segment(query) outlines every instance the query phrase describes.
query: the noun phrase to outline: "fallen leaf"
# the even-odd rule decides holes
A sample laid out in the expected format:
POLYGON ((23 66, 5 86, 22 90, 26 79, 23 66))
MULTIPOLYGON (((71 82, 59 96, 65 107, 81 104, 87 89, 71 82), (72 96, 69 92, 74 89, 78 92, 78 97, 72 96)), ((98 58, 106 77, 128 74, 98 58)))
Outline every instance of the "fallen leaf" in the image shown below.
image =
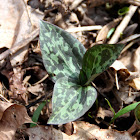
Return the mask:
POLYGON ((29 136, 29 140, 41 140, 39 139, 46 140, 50 140, 48 139, 53 140, 70 140, 68 135, 67 135, 59 130, 54 129, 56 128, 52 128, 49 126, 41 126, 41 125, 36 127, 30 128, 29 127, 26 131, 26 132, 29 136))
POLYGON ((132 80, 133 81, 128 84, 136 90, 140 90, 140 78, 136 78, 132 80))
POLYGON ((26 87, 22 84, 23 80, 23 77, 24 73, 21 68, 22 67, 15 67, 17 68, 13 68, 14 72, 9 79, 9 85, 11 93, 9 96, 11 97, 9 98, 15 99, 22 102, 27 104, 28 103, 27 94, 26 95, 27 91, 26 87))
MULTIPOLYGON (((25 37, 27 37, 29 33, 30 33, 37 28, 39 28, 39 20, 44 18, 44 14, 36 10, 34 10, 29 6, 27 4, 27 0, 18 0, 22 2, 18 5, 15 3, 12 4, 15 5, 16 9, 17 7, 21 9, 18 12, 19 15, 20 13, 20 17, 16 26, 17 30, 15 30, 15 31, 17 35, 17 38, 16 36, 15 41, 13 45, 15 45, 21 41, 25 39, 25 37)), ((27 61, 28 48, 29 46, 27 45, 21 49, 11 56, 10 61, 11 59, 11 63, 13 67, 18 64, 18 65, 22 64, 26 59, 27 61)), ((12 9, 13 11, 15 10, 13 9, 12 9)), ((10 15, 12 14, 10 13, 9 13, 10 15)))
POLYGON ((140 78, 140 45, 135 51, 133 61, 133 63, 132 63, 134 67, 135 72, 138 72, 140 78))
POLYGON ((33 94, 37 96, 38 96, 43 93, 43 85, 42 84, 38 84, 33 86, 28 87, 28 89, 27 90, 33 94))
POLYGON ((23 124, 26 123, 32 123, 32 121, 30 117, 28 115, 25 107, 21 105, 14 104, 12 105, 5 110, 2 117, 0 121, 0 139, 3 140, 14 140, 14 136, 17 129, 19 127, 23 124))
POLYGON ((0 121, 2 117, 5 110, 12 105, 14 104, 11 103, 0 101, 0 121))
POLYGON ((49 139, 54 140, 91 140, 95 139, 102 140, 134 140, 134 137, 130 136, 130 134, 126 131, 122 131, 120 132, 116 130, 110 129, 101 129, 97 126, 96 125, 87 123, 82 121, 77 121, 79 122, 73 122, 74 127, 74 131, 72 135, 70 136, 67 135, 59 130, 54 129, 56 128, 52 128, 49 126, 40 126, 32 128, 28 128, 26 131, 29 136, 29 140, 40 140, 38 139, 47 140, 49 139))
POLYGON ((132 140, 132 138, 129 134, 128 132, 124 131, 125 132, 121 132, 111 129, 101 129, 98 127, 96 125, 83 122, 74 122, 74 124, 75 134, 73 134, 75 137, 75 139, 79 139, 84 140, 91 139, 106 140, 106 139, 109 140, 122 140, 126 139, 128 140, 132 140))
POLYGON ((106 42, 108 33, 110 29, 115 27, 121 20, 121 18, 118 18, 114 20, 104 26, 99 32, 96 38, 96 42, 99 43, 100 42, 105 43, 106 42))
POLYGON ((17 42, 17 41, 21 41, 24 36, 31 31, 31 25, 29 20, 26 20, 29 18, 27 13, 26 10, 24 3, 22 0, 18 0, 18 2, 14 0, 4 0, 6 1, 1 1, 0 12, 0 39, 1 37, 0 44, 0 48, 4 47, 5 45, 7 48, 11 48, 13 44, 17 42))
POLYGON ((118 75, 120 76, 118 77, 122 78, 120 79, 124 81, 130 76, 130 72, 128 70, 121 61, 117 60, 111 65, 111 68, 113 68, 117 74, 118 75))

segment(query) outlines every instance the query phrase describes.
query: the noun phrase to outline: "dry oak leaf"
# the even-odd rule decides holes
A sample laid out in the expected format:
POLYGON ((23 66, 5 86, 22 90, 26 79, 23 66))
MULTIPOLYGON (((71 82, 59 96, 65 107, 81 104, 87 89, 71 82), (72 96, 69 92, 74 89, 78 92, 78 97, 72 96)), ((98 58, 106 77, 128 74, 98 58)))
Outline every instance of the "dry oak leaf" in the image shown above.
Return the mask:
POLYGON ((14 104, 11 103, 0 101, 0 121, 2 117, 5 110, 12 105, 14 104))
POLYGON ((67 135, 59 130, 54 129, 56 128, 52 128, 49 126, 40 126, 42 125, 39 126, 30 128, 29 127, 26 131, 29 136, 29 140, 70 140, 68 135, 67 135))
POLYGON ((32 123, 32 121, 30 117, 28 115, 25 107, 21 105, 14 104, 12 105, 5 110, 0 121, 0 140, 13 140, 15 139, 14 136, 17 129, 19 127, 23 124, 26 123, 32 123))
POLYGON ((76 121, 78 122, 73 122, 74 130, 73 134, 70 136, 67 135, 59 130, 54 129, 56 128, 52 128, 49 126, 40 126, 32 128, 28 128, 27 131, 26 131, 29 136, 29 140, 63 140, 91 140, 95 139, 102 140, 134 140, 134 137, 130 136, 130 134, 126 131, 122 131, 120 132, 115 130, 109 129, 101 129, 97 126, 96 125, 87 123, 83 121, 76 121))

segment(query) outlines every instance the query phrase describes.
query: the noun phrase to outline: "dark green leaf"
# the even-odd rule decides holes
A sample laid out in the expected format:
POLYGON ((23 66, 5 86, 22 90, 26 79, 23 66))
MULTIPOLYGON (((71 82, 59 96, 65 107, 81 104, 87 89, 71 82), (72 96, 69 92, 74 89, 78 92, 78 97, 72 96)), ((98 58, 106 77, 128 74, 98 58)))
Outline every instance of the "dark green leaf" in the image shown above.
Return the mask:
POLYGON ((116 114, 112 119, 110 123, 112 123, 115 119, 124 114, 136 108, 136 107, 140 102, 136 102, 138 103, 134 103, 127 106, 116 113, 116 114))
POLYGON ((75 82, 75 79, 64 77, 57 80, 54 87, 53 98, 53 105, 52 103, 53 110, 52 114, 48 122, 48 124, 62 124, 67 123, 71 121, 73 121, 85 114, 86 111, 89 110, 95 101, 97 96, 97 93, 94 87, 91 86, 83 87, 79 85, 75 82))
MULTIPOLYGON (((88 49, 83 58, 82 66, 82 70, 83 72, 81 73, 85 75, 85 78, 83 83, 85 83, 85 85, 87 85, 92 81, 101 73, 104 71, 116 60, 120 53, 123 48, 124 45, 120 44, 99 44, 101 45, 96 45, 89 49, 88 49), (87 80, 88 78, 88 82, 87 80)), ((80 76, 79 77, 81 80, 81 76, 80 76)), ((82 76, 83 78, 84 76, 82 74, 82 76)))
POLYGON ((40 21, 40 45, 43 58, 43 61, 46 69, 49 74, 54 74, 53 80, 55 81, 59 78, 64 76, 68 76, 73 75, 75 78, 80 72, 80 70, 82 66, 82 62, 83 56, 86 50, 85 49, 83 45, 75 38, 70 34, 62 29, 56 26, 46 22, 42 21, 40 21))
POLYGON ((135 109, 135 111, 134 111, 137 124, 139 124, 140 126, 140 102, 135 109))
MULTIPOLYGON (((38 107, 35 111, 32 118, 32 121, 37 123, 39 116, 41 112, 41 111, 45 105, 46 103, 46 101, 43 101, 38 107)), ((37 125, 32 123, 31 122, 30 127, 33 127, 37 125)))

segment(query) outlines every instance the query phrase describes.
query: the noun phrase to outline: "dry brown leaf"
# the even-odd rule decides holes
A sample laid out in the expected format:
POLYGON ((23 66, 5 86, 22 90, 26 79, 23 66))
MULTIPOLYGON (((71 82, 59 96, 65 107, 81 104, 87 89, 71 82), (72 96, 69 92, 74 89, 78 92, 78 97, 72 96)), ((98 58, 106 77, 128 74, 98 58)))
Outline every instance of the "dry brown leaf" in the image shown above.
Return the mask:
POLYGON ((70 136, 71 134, 72 136, 73 128, 72 122, 68 122, 70 123, 67 123, 63 125, 63 129, 66 134, 70 136))
POLYGON ((38 13, 38 12, 30 8, 29 5, 27 8, 26 1, 28 0, 25 0, 25 2, 24 4, 24 0, 17 0, 19 1, 13 0, 4 0, 6 1, 1 1, 0 8, 0 39, 1 37, 0 44, 0 48, 4 47, 11 48, 13 45, 14 44, 22 40, 27 34, 31 32, 32 28, 32 26, 37 27, 38 27, 39 22, 38 24, 39 19, 43 19, 43 15, 44 16, 42 13, 38 13), (27 11, 28 9, 28 13, 27 11))
POLYGON ((123 18, 118 18, 114 20, 107 24, 101 29, 96 38, 96 39, 97 44, 100 40, 102 43, 105 43, 107 38, 107 35, 110 29, 115 27, 121 20, 123 18))
POLYGON ((48 126, 40 126, 32 128, 28 128, 27 131, 26 131, 29 136, 29 140, 37 140, 41 139, 46 140, 50 139, 53 140, 91 140, 95 139, 102 140, 134 140, 134 137, 130 136, 130 134, 128 132, 124 131, 125 132, 121 131, 121 132, 111 129, 101 129, 97 126, 96 125, 87 123, 82 121, 77 121, 79 122, 73 122, 74 128, 74 133, 70 136, 67 135, 59 130, 57 130, 48 126))
POLYGON ((136 29, 138 26, 138 24, 137 23, 133 23, 135 24, 128 25, 124 31, 123 34, 123 38, 129 37, 130 36, 134 34, 136 29))
POLYGON ((140 78, 140 45, 135 51, 133 60, 133 64, 135 72, 138 72, 140 78))
POLYGON ((57 130, 53 128, 52 128, 49 126, 37 126, 39 127, 28 128, 26 131, 29 136, 29 140, 41 140, 39 139, 46 140, 50 140, 48 139, 55 140, 70 140, 68 135, 67 135, 59 130, 57 130))
MULTIPOLYGON (((23 2, 19 5, 16 5, 23 8, 22 15, 21 13, 21 18, 19 20, 16 28, 19 27, 16 31, 18 35, 16 39, 14 44, 16 44, 22 40, 27 36, 28 36, 28 34, 32 32, 34 29, 39 28, 39 20, 42 19, 43 19, 44 15, 43 13, 36 11, 38 10, 34 10, 29 6, 27 6, 27 0, 19 0, 23 2)), ((11 61, 12 66, 14 66, 18 64, 22 64, 27 58, 28 50, 28 45, 24 47, 13 55, 12 54, 11 61)))
POLYGON ((116 74, 115 77, 116 84, 117 90, 115 87, 113 91, 113 92, 117 100, 118 100, 121 104, 123 100, 125 104, 128 104, 132 102, 137 96, 135 93, 134 95, 132 90, 131 92, 131 89, 129 85, 130 80, 127 79, 132 79, 131 74, 133 77, 133 73, 129 71, 128 70, 120 60, 117 60, 111 65, 112 66, 110 67, 114 69, 116 74))
POLYGON ((120 89, 119 90, 115 89, 114 88, 113 92, 115 96, 118 100, 120 102, 124 102, 125 104, 129 104, 133 102, 135 99, 135 98, 139 96, 139 92, 137 95, 135 92, 131 91, 132 90, 131 87, 130 87, 128 82, 126 82, 122 81, 124 82, 119 82, 119 85, 120 89))
POLYGON ((11 103, 0 101, 0 121, 1 119, 3 114, 6 109, 12 105, 14 104, 11 103))
POLYGON ((14 136, 17 129, 19 127, 23 124, 26 123, 32 123, 32 121, 28 115, 25 107, 21 105, 14 104, 12 105, 5 110, 2 117, 0 121, 0 139, 3 140, 14 140, 14 136))
POLYGON ((96 120, 94 120, 98 123, 101 123, 102 119, 103 121, 105 117, 111 117, 111 119, 114 115, 114 114, 111 110, 107 110, 102 107, 99 107, 96 117, 96 120))
POLYGON ((27 90, 33 94, 37 96, 39 96, 41 92, 42 95, 43 91, 43 85, 41 84, 36 84, 38 85, 28 87, 28 89, 27 90))
MULTIPOLYGON (((124 81, 130 76, 130 72, 128 70, 121 61, 117 60, 111 65, 111 68, 113 68, 117 74, 118 74, 120 79, 123 81, 124 81)), ((115 81, 118 82, 120 81, 115 81)), ((117 76, 117 78, 118 78, 118 77, 117 76)))
POLYGON ((74 122, 75 135, 74 133, 71 137, 72 137, 73 135, 74 139, 83 140, 91 139, 106 140, 106 139, 109 140, 123 140, 128 139, 126 140, 130 140, 134 139, 129 135, 129 133, 125 131, 124 132, 120 132, 112 129, 101 129, 95 125, 93 124, 86 123, 82 121, 83 122, 74 122))
POLYGON ((17 0, 4 0, 6 1, 1 1, 0 10, 0 39, 1 37, 0 44, 0 48, 4 47, 10 48, 12 47, 14 43, 21 41, 24 36, 31 31, 31 25, 29 20, 28 15, 25 8, 24 2, 21 0, 15 1, 17 0))
MULTIPOLYGON (((37 12, 37 11, 30 8, 30 6, 27 6, 26 1, 22 0, 18 0, 18 2, 15 0, 4 0, 6 1, 2 1, 0 7, 0 39, 1 37, 0 44, 0 48, 1 48, 5 47, 10 48, 14 46, 24 39, 32 30, 38 27, 39 27, 39 20, 42 19, 43 19, 44 15, 41 13, 37 12)), ((11 63, 13 66, 17 64, 22 64, 27 56, 28 50, 28 45, 27 45, 16 53, 11 57, 11 63)))
POLYGON ((39 26, 39 20, 43 19, 44 17, 44 13, 38 10, 36 10, 32 8, 28 5, 27 4, 28 0, 24 0, 25 2, 25 3, 27 10, 30 20, 32 27, 33 28, 38 28, 39 26))
POLYGON ((12 92, 9 96, 11 97, 9 98, 15 99, 22 102, 27 104, 28 103, 27 94, 26 95, 27 91, 26 87, 22 84, 23 80, 23 77, 24 73, 21 68, 22 67, 15 67, 17 68, 13 68, 14 72, 9 79, 9 83, 10 91, 12 92))
POLYGON ((140 90, 140 78, 135 78, 136 79, 133 79, 131 83, 128 84, 136 90, 140 90))

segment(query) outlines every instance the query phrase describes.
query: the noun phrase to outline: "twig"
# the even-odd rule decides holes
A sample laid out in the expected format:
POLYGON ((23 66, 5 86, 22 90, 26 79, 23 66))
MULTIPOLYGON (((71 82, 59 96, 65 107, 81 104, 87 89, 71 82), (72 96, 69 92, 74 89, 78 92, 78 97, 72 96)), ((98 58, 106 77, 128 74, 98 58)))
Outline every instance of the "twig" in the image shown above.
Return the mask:
POLYGON ((110 41, 109 40, 109 44, 113 44, 117 43, 117 42, 119 38, 121 33, 123 33, 124 30, 128 24, 132 17, 138 7, 139 6, 135 6, 131 5, 130 4, 129 11, 123 19, 119 26, 117 28, 110 41))
POLYGON ((140 38, 139 38, 135 40, 134 40, 127 45, 125 47, 122 51, 121 54, 125 52, 127 50, 134 44, 137 42, 140 42, 140 38))
POLYGON ((118 81, 117 71, 115 71, 115 78, 117 90, 119 90, 119 86, 118 81))
POLYGON ((0 98, 1 100, 7 102, 11 102, 5 98, 2 94, 0 94, 0 98))
POLYGON ((105 98, 107 98, 107 96, 100 92, 97 87, 93 82, 91 82, 92 86, 96 89, 99 94, 100 94, 105 98))
POLYGON ((102 29, 102 26, 98 25, 96 26, 88 26, 80 27, 70 28, 65 31, 69 32, 74 32, 87 31, 98 30, 102 29))
POLYGON ((45 95, 42 96, 38 99, 28 105, 24 106, 27 108, 25 109, 29 109, 32 105, 33 106, 42 101, 45 97, 45 95))
POLYGON ((12 55, 17 52, 17 51, 21 49, 34 39, 36 37, 39 35, 39 28, 38 28, 31 33, 24 39, 18 43, 16 44, 11 48, 7 50, 1 54, 0 55, 0 61, 6 58, 7 57, 9 56, 7 55, 12 55))
POLYGON ((135 34, 133 35, 132 35, 120 41, 121 42, 118 42, 123 44, 133 40, 140 37, 140 34, 135 34))
POLYGON ((72 10, 76 8, 83 0, 75 0, 70 7, 70 10, 72 10))
POLYGON ((45 75, 42 79, 32 85, 36 85, 42 82, 50 76, 48 75, 49 74, 45 75))

